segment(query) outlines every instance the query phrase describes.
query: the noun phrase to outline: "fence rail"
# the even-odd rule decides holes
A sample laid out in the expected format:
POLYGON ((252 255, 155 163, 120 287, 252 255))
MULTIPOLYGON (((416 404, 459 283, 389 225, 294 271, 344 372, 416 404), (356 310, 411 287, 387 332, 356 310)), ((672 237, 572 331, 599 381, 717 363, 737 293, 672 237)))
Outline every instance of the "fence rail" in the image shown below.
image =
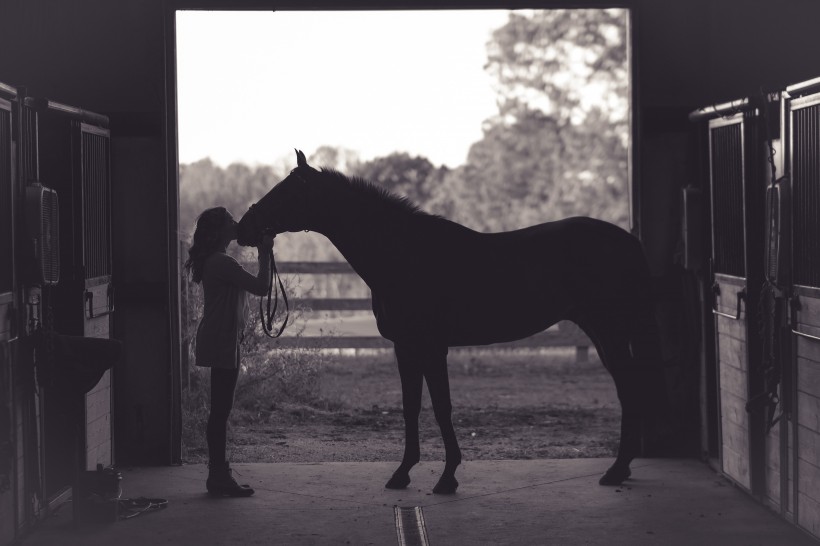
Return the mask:
MULTIPOLYGON (((568 321, 562 321, 556 327, 520 340, 488 346, 494 349, 533 349, 555 347, 575 347, 577 361, 587 361, 591 342, 579 327, 568 321)), ((392 348, 392 342, 377 336, 336 336, 306 336, 290 337, 284 336, 278 339, 278 346, 284 348, 317 348, 340 349, 346 348, 387 349, 392 348)), ((371 311, 371 302, 369 298, 298 298, 292 300, 293 307, 313 311, 371 311)), ((282 262, 276 265, 280 274, 356 274, 347 262, 282 262)))

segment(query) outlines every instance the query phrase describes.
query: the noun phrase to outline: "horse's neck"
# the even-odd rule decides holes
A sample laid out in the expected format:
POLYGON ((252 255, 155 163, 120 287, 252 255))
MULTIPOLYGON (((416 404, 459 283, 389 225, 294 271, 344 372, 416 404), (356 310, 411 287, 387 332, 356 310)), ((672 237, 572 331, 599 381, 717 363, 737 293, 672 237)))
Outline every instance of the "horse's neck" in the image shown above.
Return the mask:
POLYGON ((366 215, 357 215, 343 216, 336 221, 328 223, 315 231, 326 236, 345 258, 351 266, 372 290, 377 284, 379 279, 384 277, 385 271, 393 261, 391 254, 400 251, 402 244, 397 234, 398 230, 366 215), (384 236, 391 233, 389 237, 384 236))

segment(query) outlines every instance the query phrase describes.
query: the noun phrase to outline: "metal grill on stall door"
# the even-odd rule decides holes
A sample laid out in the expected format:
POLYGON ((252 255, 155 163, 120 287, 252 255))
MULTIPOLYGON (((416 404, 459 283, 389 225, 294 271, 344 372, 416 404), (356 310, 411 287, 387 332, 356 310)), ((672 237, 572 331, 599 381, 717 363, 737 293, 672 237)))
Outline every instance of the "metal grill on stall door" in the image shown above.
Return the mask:
POLYGON ((743 137, 743 123, 739 122, 710 128, 710 161, 713 208, 713 242, 714 268, 715 272, 741 277, 745 277, 744 254, 745 247, 744 232, 743 190, 744 172, 743 137))
POLYGON ((802 286, 820 287, 820 94, 804 99, 794 100, 792 112, 792 182, 793 208, 792 215, 793 223, 793 268, 794 283, 802 286))
POLYGON ((110 207, 110 175, 109 152, 110 140, 107 131, 84 125, 81 132, 81 169, 83 204, 83 245, 85 274, 87 280, 111 275, 110 207))

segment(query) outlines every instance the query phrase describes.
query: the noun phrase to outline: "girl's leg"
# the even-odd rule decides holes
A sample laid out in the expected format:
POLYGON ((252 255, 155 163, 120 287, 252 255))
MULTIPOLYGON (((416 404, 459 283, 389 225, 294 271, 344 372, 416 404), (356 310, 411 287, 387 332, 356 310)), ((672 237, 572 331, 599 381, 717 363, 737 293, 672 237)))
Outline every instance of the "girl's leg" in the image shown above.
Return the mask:
POLYGON ((223 465, 226 460, 227 425, 234 399, 234 393, 238 377, 239 369, 211 368, 211 407, 206 432, 210 465, 223 465))
POLYGON ((254 494, 254 490, 247 485, 239 485, 232 476, 232 471, 226 458, 227 424, 233 404, 239 369, 229 369, 211 368, 211 408, 207 428, 207 438, 209 454, 209 471, 206 487, 209 493, 216 496, 239 497, 246 497, 254 494))

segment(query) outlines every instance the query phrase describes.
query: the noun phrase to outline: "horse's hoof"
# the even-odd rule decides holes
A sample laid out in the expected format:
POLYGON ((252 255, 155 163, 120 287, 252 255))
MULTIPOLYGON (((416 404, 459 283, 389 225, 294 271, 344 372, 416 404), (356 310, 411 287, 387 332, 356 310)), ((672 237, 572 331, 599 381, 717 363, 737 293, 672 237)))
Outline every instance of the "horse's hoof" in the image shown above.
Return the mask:
POLYGON ((453 477, 446 478, 442 476, 436 485, 433 489, 433 494, 454 494, 457 489, 459 484, 457 480, 453 477))
POLYGON ((410 479, 409 474, 402 474, 394 473, 390 479, 385 486, 385 488, 390 489, 405 489, 409 484, 411 480, 410 479))
POLYGON ((599 479, 599 485, 608 486, 614 486, 621 485, 623 481, 632 476, 629 467, 621 468, 613 466, 607 470, 605 474, 599 479))

